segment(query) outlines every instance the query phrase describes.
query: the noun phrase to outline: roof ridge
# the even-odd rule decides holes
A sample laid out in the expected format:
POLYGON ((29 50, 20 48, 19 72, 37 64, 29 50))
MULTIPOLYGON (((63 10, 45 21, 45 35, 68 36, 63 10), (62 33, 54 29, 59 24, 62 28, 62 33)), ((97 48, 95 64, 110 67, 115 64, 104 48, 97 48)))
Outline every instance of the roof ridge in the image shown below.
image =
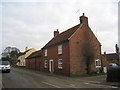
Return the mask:
POLYGON ((38 56, 42 56, 37 54, 40 53, 41 51, 42 50, 38 50, 29 55, 26 59, 32 58, 38 56))
POLYGON ((81 24, 78 24, 74 26, 68 29, 67 29, 59 34, 59 35, 72 29, 73 28, 74 28, 79 25, 81 24))
POLYGON ((54 45, 59 43, 59 44, 67 41, 70 36, 79 28, 80 24, 78 24, 62 32, 56 36, 51 39, 42 49, 47 48, 54 45))

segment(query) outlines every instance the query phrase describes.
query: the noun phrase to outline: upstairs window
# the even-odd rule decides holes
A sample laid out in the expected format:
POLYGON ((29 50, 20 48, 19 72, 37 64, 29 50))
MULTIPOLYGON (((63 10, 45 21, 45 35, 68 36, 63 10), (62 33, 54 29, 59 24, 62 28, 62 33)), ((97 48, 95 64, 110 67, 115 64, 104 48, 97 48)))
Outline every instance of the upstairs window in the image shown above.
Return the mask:
POLYGON ((47 56, 47 49, 45 49, 45 56, 47 56))
POLYGON ((96 59, 95 63, 96 67, 101 67, 101 60, 97 59, 96 59))
POLYGON ((48 67, 48 63, 46 59, 44 62, 44 68, 47 68, 48 67))
POLYGON ((59 45, 58 48, 58 54, 62 54, 62 45, 59 45))
POLYGON ((63 68, 63 64, 62 59, 58 59, 58 69, 62 69, 63 68))

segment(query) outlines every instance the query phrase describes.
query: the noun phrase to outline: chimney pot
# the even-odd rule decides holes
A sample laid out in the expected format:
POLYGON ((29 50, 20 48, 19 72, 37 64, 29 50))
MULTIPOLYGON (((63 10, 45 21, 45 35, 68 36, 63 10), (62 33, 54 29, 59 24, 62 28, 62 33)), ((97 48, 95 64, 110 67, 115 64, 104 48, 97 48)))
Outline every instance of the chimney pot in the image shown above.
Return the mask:
POLYGON ((84 17, 84 12, 83 15, 84 17))
POLYGON ((104 55, 106 55, 106 52, 104 52, 104 55))
POLYGON ((104 56, 106 59, 106 52, 104 52, 104 56))

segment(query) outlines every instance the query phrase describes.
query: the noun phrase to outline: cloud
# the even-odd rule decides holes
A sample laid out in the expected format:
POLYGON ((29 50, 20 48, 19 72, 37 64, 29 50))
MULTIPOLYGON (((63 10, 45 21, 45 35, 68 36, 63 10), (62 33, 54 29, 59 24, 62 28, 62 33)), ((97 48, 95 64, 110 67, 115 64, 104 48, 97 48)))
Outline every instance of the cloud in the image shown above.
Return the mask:
POLYGON ((117 37, 118 39, 118 27, 117 29, 118 17, 117 4, 118 0, 100 0, 102 1, 94 0, 83 0, 85 1, 79 0, 70 0, 72 1, 66 0, 39 0, 12 0, 4 0, 0 6, 1 9, 2 7, 2 39, 3 49, 9 45, 10 46, 15 46, 21 50, 22 52, 25 46, 32 47, 38 49, 42 48, 53 36, 53 31, 57 29, 61 32, 66 30, 70 28, 79 23, 80 23, 79 18, 80 15, 84 12, 87 17, 88 15, 89 21, 89 25, 97 37, 100 41, 102 45, 102 51, 111 52, 115 51, 114 50, 114 45, 118 42, 117 37))

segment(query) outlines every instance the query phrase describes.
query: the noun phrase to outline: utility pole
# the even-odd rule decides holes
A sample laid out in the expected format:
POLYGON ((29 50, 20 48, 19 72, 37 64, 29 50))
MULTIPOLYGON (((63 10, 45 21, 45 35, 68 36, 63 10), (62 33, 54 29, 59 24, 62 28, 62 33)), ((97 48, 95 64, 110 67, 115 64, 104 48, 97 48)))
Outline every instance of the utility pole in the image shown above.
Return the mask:
POLYGON ((118 57, 118 65, 120 65, 119 54, 119 48, 117 44, 115 45, 116 51, 116 53, 118 57))

